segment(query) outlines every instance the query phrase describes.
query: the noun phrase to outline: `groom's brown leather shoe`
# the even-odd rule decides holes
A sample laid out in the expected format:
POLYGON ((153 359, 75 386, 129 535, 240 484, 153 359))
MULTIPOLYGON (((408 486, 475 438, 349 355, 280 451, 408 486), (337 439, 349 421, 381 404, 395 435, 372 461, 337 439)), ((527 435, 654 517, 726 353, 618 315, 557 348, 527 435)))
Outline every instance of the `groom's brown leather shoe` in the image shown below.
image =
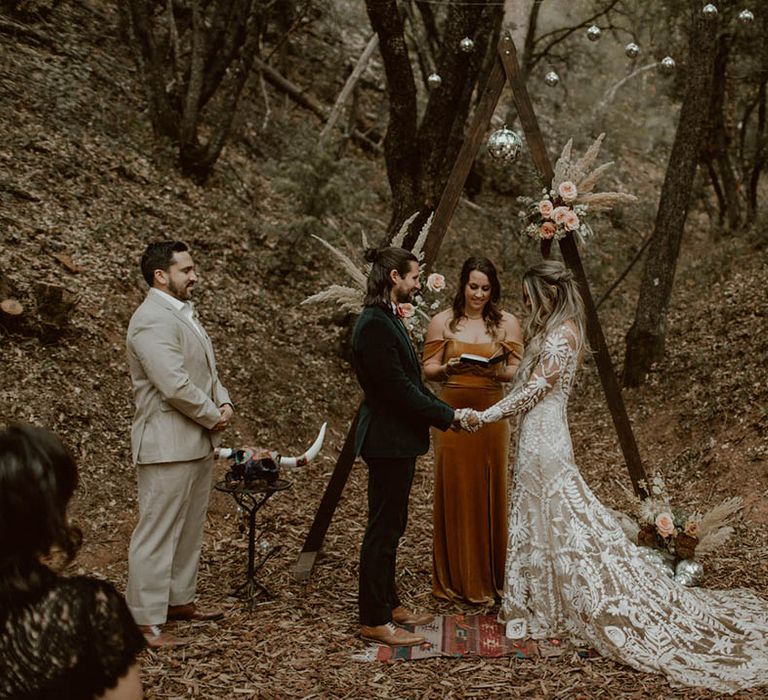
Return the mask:
POLYGON ((376 626, 361 626, 360 635, 362 639, 390 646, 416 646, 426 642, 425 637, 407 631, 396 626, 392 623, 385 623, 387 624, 376 626))
POLYGON ((169 620, 200 621, 209 621, 221 619, 224 615, 223 611, 215 609, 207 610, 202 610, 198 608, 194 602, 186 604, 169 606, 167 616, 169 620))
POLYGON ((414 626, 430 624, 434 619, 434 615, 427 613, 419 613, 412 611, 402 605, 392 609, 392 619, 395 624, 403 626, 405 625, 414 626))
POLYGON ((188 640, 180 637, 176 637, 169 632, 162 630, 161 626, 157 625, 138 625, 139 629, 147 643, 148 647, 157 649, 166 647, 183 646, 187 644, 188 640))

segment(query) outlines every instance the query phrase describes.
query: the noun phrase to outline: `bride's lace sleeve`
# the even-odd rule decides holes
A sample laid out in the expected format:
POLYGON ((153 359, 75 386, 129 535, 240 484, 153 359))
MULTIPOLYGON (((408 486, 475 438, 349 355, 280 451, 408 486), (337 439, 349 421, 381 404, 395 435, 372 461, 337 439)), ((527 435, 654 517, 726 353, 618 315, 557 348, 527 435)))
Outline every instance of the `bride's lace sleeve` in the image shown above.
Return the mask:
POLYGON ((565 369, 572 361, 572 356, 577 350, 579 340, 577 332, 568 324, 563 324, 551 332, 545 339, 539 362, 526 383, 512 392, 499 402, 478 414, 482 424, 498 421, 508 416, 529 411, 552 389, 565 369))

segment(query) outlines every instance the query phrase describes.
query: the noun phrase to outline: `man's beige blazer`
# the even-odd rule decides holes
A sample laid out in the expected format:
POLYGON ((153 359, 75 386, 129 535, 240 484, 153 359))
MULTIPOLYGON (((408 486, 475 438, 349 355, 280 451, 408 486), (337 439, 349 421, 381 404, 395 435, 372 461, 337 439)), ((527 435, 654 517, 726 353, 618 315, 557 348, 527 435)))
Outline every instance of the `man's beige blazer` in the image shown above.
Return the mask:
POLYGON ((228 392, 219 381, 211 342, 204 330, 197 331, 192 321, 187 319, 162 292, 152 289, 133 315, 127 331, 127 354, 136 407, 131 436, 133 463, 138 464, 189 461, 206 457, 218 442, 218 434, 209 430, 220 421, 220 405, 231 402, 228 392))

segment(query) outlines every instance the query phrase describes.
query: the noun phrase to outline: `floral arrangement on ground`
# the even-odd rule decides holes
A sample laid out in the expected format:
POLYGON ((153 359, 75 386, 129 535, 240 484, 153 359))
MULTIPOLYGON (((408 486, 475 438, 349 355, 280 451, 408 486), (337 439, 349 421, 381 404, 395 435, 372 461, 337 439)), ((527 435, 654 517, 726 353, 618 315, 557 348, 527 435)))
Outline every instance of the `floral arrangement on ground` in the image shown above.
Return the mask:
POLYGON ((521 197, 517 200, 527 207, 519 215, 525 223, 524 234, 533 239, 545 241, 559 240, 569 233, 575 234, 582 242, 594 233, 587 219, 593 213, 610 210, 615 204, 637 202, 637 196, 620 192, 594 192, 598 179, 614 163, 608 162, 593 168, 605 134, 599 135, 581 158, 574 162, 572 158, 572 139, 568 141, 556 163, 550 187, 542 189, 542 198, 521 197))
POLYGON ((636 521, 626 516, 621 520, 625 531, 636 544, 669 553, 677 560, 692 560, 698 555, 711 553, 724 544, 734 532, 734 528, 726 523, 744 506, 741 497, 728 498, 704 513, 692 512, 673 506, 663 478, 660 473, 655 473, 650 484, 640 483, 649 495, 644 500, 633 496, 636 521))

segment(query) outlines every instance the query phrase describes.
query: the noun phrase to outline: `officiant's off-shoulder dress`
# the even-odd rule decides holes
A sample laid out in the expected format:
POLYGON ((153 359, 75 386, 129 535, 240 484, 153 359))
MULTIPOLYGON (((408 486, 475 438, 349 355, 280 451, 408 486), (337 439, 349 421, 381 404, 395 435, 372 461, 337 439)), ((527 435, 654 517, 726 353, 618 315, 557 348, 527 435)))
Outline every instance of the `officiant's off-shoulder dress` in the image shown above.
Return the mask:
MULTIPOLYGON (((435 472, 433 514, 433 594, 438 598, 482 604, 492 604, 501 596, 507 535, 508 483, 510 431, 508 421, 503 421, 487 426, 478 433, 433 431, 435 451, 435 472)), ((455 408, 466 407, 483 410, 504 397, 504 386, 494 378, 467 373, 451 375, 442 386, 439 398, 455 408)), ((424 347, 423 360, 442 352, 442 363, 467 352, 489 358, 507 351, 519 360, 523 349, 520 344, 512 341, 496 341, 472 343, 451 339, 440 339, 427 342, 424 347)))
POLYGON ((547 335, 540 362, 524 385, 484 413, 485 421, 516 414, 522 414, 510 505, 504 591, 498 620, 506 624, 507 637, 562 638, 589 645, 603 656, 630 665, 637 670, 663 673, 672 684, 702 687, 729 693, 768 682, 768 602, 743 589, 729 591, 692 589, 680 585, 640 557, 637 547, 627 538, 618 522, 589 489, 574 461, 566 408, 578 363, 576 330, 567 323, 547 335))

